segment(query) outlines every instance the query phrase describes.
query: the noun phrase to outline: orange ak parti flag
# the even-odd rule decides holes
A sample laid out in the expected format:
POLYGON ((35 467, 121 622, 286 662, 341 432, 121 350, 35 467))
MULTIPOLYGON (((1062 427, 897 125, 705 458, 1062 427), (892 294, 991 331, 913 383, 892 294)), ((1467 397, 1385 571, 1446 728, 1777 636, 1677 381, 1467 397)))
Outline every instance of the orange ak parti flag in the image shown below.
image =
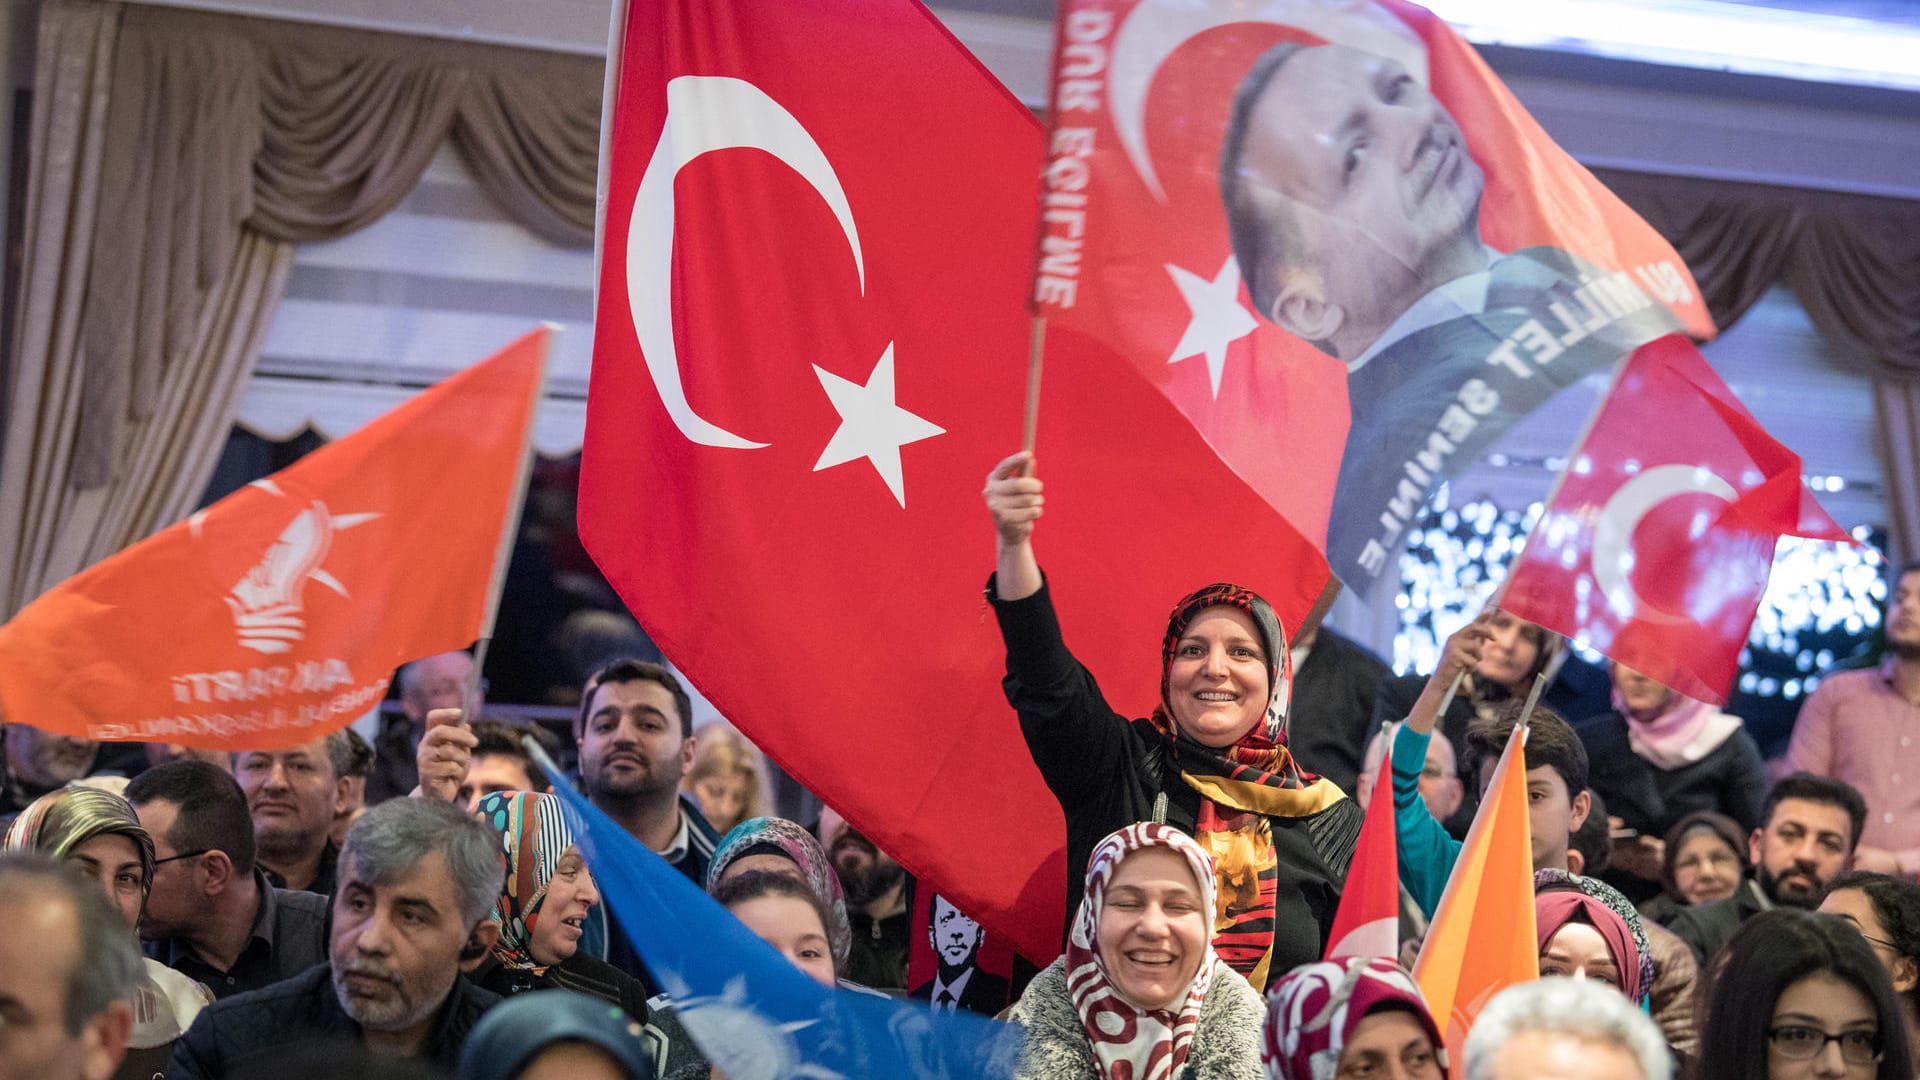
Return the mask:
POLYGON ((395 667, 417 657, 463 647, 489 632, 527 468, 532 423, 543 381, 549 331, 528 333, 486 361, 453 375, 356 431, 59 584, 0 627, 0 703, 7 721, 91 739, 160 741, 229 751, 298 745, 338 729, 379 704, 395 667))
POLYGON ((1463 845, 1415 965, 1414 976, 1434 1018, 1442 1025, 1450 1063, 1464 1062, 1464 1041, 1475 1018, 1488 1001, 1506 986, 1539 978, 1533 871, 1524 755, 1525 727, 1516 727, 1498 764, 1492 783, 1463 845))

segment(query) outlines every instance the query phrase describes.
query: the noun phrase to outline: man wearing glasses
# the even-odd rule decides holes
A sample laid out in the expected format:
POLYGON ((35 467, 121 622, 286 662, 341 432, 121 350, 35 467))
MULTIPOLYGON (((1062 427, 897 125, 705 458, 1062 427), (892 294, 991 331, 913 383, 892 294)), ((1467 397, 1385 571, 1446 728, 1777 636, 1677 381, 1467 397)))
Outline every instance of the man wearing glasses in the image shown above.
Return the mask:
POLYGON ((274 888, 256 865, 253 826, 245 794, 231 775, 212 763, 181 761, 150 768, 130 783, 125 793, 155 844, 156 858, 150 892, 138 928, 149 956, 206 985, 218 998, 260 988, 326 961, 327 899, 314 893, 274 888))

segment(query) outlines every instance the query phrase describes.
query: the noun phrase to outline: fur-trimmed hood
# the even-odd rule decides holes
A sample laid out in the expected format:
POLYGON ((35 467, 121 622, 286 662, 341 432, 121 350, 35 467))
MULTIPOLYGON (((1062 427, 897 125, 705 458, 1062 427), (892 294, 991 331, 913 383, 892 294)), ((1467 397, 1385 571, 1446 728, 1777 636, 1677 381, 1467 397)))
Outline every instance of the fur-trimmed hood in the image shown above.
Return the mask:
MULTIPOLYGON (((1266 1011, 1263 999, 1242 976, 1222 964, 1207 992, 1192 1049, 1178 1080, 1264 1080, 1260 1046, 1266 1011)), ((1099 1080, 1096 1066, 1080 1017, 1067 991, 1064 957, 1036 975, 1008 1017, 1024 1029, 1025 1041, 1014 1080, 1099 1080)))

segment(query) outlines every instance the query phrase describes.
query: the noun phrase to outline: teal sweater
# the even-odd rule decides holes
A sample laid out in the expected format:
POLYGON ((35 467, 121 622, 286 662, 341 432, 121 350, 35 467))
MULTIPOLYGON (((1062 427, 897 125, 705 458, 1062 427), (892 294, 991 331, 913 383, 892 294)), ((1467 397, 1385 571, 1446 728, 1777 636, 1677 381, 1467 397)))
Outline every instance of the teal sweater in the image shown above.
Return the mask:
POLYGON ((1399 881, 1429 919, 1434 915, 1462 847, 1431 814, 1419 792, 1419 780, 1424 769, 1431 736, 1414 731, 1409 725, 1401 724, 1394 739, 1391 757, 1392 779, 1395 810, 1399 881))

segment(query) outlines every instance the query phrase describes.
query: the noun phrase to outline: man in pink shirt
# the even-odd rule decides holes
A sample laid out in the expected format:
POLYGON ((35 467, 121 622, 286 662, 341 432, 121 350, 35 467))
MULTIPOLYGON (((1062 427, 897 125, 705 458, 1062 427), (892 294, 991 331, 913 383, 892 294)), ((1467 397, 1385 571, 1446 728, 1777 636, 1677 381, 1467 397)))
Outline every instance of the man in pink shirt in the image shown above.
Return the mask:
POLYGON ((1913 876, 1920 873, 1920 562, 1906 564, 1896 575, 1885 621, 1886 659, 1876 668, 1835 673, 1825 678, 1803 706, 1786 755, 1789 768, 1837 777, 1857 788, 1866 799, 1870 813, 1854 861, 1855 868, 1913 876))

